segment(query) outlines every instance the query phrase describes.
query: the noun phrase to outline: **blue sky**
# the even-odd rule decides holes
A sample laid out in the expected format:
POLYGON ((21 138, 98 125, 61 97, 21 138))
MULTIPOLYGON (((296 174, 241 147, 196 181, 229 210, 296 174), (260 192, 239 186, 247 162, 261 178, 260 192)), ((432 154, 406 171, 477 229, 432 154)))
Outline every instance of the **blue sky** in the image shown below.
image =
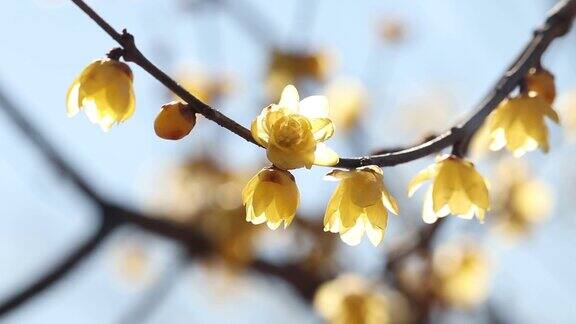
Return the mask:
MULTIPOLYGON (((486 1, 428 0, 413 2, 397 0, 319 1, 315 23, 305 30, 295 27, 293 14, 300 1, 245 0, 257 7, 275 25, 281 46, 297 46, 306 38, 311 46, 326 47, 338 53, 339 63, 335 75, 352 75, 369 79, 373 115, 366 119, 367 149, 416 141, 426 130, 401 131, 392 115, 399 115, 414 97, 427 97, 431 92, 452 104, 454 113, 429 129, 445 128, 470 111, 529 38, 533 28, 541 22, 551 1, 486 1), (408 42, 395 48, 381 48, 375 44, 374 26, 382 16, 398 17, 408 23, 408 42), (367 71, 367 62, 376 53, 375 71, 367 71)), ((107 196, 140 209, 147 205, 155 177, 176 160, 201 150, 201 138, 219 131, 213 124, 201 119, 191 138, 175 143, 159 140, 151 129, 158 107, 166 101, 164 89, 141 69, 134 67, 138 111, 130 121, 104 134, 82 115, 70 120, 65 115, 64 98, 67 87, 79 71, 89 62, 104 55, 115 43, 69 1, 38 0, 34 1, 5 1, 0 7, 0 85, 16 99, 25 112, 70 161, 107 196)), ((94 227, 94 209, 57 176, 0 113, 0 194, 2 205, 0 235, 0 297, 9 294, 63 254, 94 227)), ((194 13, 182 11, 177 1, 127 0, 96 0, 89 3, 117 29, 125 27, 135 35, 140 48, 165 70, 172 71, 184 62, 195 62, 208 71, 232 71, 240 89, 222 103, 222 109, 246 126, 261 107, 257 105, 263 94, 262 76, 266 50, 243 31, 240 25, 225 13, 194 13), (220 42, 210 35, 219 35, 220 42)), ((561 132, 553 132, 553 152, 545 158, 539 153, 533 154, 532 165, 556 190, 558 201, 553 218, 528 241, 511 249, 495 238, 483 241, 498 266, 493 283, 496 301, 502 301, 518 321, 529 323, 569 323, 576 315, 576 281, 572 278, 576 267, 573 203, 569 198, 573 185, 562 170, 575 162, 567 155, 575 150, 561 139, 561 132)), ((313 323, 319 320, 282 285, 251 277, 233 285, 242 288, 225 294, 205 293, 217 289, 217 279, 209 279, 196 267, 192 266, 149 323, 242 322, 313 323)), ((8 323, 112 323, 137 299, 142 288, 122 285, 111 268, 113 247, 128 233, 118 233, 98 253, 63 282, 11 316, 8 323)), ((553 45, 544 62, 555 73, 560 92, 575 87, 574 35, 553 45)), ((222 134, 219 144, 229 166, 255 171, 262 152, 230 134, 222 134)), ((304 210, 319 210, 334 186, 320 181, 325 169, 317 168, 310 172, 296 171, 302 194, 304 210)), ((389 245, 375 249, 367 245, 343 250, 344 255, 353 255, 348 269, 370 274, 389 245)), ((387 170, 385 179, 396 184, 396 195, 403 195, 402 182, 431 160, 426 160, 387 170)), ((159 269, 172 263, 176 247, 151 237, 159 269)), ((353 154, 343 139, 335 138, 334 144, 341 152, 353 154)), ((391 239, 402 237, 391 218, 391 239)))

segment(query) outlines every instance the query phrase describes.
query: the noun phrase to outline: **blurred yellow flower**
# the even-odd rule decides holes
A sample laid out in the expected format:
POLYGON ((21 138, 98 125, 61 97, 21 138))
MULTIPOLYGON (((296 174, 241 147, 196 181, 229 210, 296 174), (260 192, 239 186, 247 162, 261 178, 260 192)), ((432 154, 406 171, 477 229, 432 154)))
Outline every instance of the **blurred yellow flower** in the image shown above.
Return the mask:
POLYGON ((187 107, 184 103, 177 101, 173 101, 162 106, 160 111, 155 119, 154 126, 155 133, 161 138, 171 140, 177 140, 184 137, 190 133, 196 122, 196 116, 193 110, 187 107))
POLYGON ((553 103, 556 96, 556 89, 555 84, 554 77, 548 70, 541 68, 532 68, 529 73, 525 78, 526 85, 527 89, 531 95, 538 95, 543 99, 550 104, 553 103))
MULTIPOLYGON (((233 85, 230 76, 222 76, 218 77, 207 74, 197 69, 185 68, 178 74, 177 79, 181 86, 200 100, 209 105, 213 105, 215 101, 232 91, 233 85)), ((183 100, 175 95, 177 100, 183 100)))
POLYGON ((377 246, 383 239, 387 224, 388 210, 395 214, 399 214, 396 200, 384 187, 382 169, 376 166, 367 166, 347 171, 335 170, 328 174, 326 178, 340 181, 328 204, 324 219, 324 230, 340 234, 341 240, 350 245, 356 245, 360 243, 365 231, 373 245, 377 246))
POLYGON ((324 80, 331 66, 332 58, 329 52, 325 51, 305 52, 289 52, 278 49, 274 49, 271 53, 268 69, 267 80, 266 79, 269 97, 275 100, 280 94, 283 88, 287 84, 293 84, 305 79, 320 81, 324 80))
POLYGON ((131 117, 135 109, 135 101, 133 89, 133 75, 128 65, 119 61, 106 58, 95 61, 88 65, 73 82, 68 91, 66 100, 67 104, 67 115, 71 117, 75 116, 79 111, 83 109, 91 122, 100 125, 103 131, 108 131, 113 125, 124 121, 131 117))
POLYGON ((542 151, 547 152, 549 149, 548 136, 549 138, 548 129, 545 123, 545 116, 559 124, 559 117, 548 102, 539 96, 531 96, 522 94, 521 96, 504 100, 489 116, 487 120, 487 126, 489 129, 491 140, 490 149, 496 151, 505 147, 513 153, 515 157, 519 157, 529 151, 532 151, 539 147, 542 151))
POLYGON ((326 86, 325 93, 330 106, 330 117, 339 130, 346 130, 353 129, 358 123, 359 118, 364 111, 365 113, 367 102, 367 91, 359 80, 351 78, 340 78, 331 82, 326 86))
POLYGON ((331 324, 384 324, 393 322, 391 316, 392 310, 385 295, 372 289, 369 283, 359 277, 352 275, 343 275, 335 279, 323 284, 317 291, 314 298, 314 307, 327 322, 331 324))
POLYGON ((549 217, 553 204, 553 195, 549 187, 543 182, 530 176, 528 168, 521 160, 513 159, 515 160, 504 160, 497 166, 494 178, 502 179, 495 184, 495 204, 494 213, 497 224, 496 228, 499 233, 504 235, 508 238, 517 239, 529 233, 534 225, 541 223, 549 217))
POLYGON ((438 157, 435 163, 418 173, 410 182, 408 186, 408 195, 412 196, 419 187, 427 180, 431 180, 432 184, 427 192, 423 206, 423 220, 427 223, 434 223, 439 217, 443 217, 452 214, 465 219, 471 219, 475 215, 483 223, 485 213, 489 208, 489 196, 487 186, 483 177, 475 170, 474 165, 470 162, 463 159, 452 155, 442 157, 438 157))
POLYGON ((332 121, 328 118, 329 110, 327 99, 322 96, 311 96, 300 101, 298 93, 294 86, 289 85, 284 88, 279 104, 273 104, 263 109, 261 113, 252 123, 251 129, 252 135, 256 141, 267 149, 267 157, 276 167, 286 170, 304 167, 311 168, 313 164, 318 165, 330 166, 336 164, 339 160, 338 155, 323 143, 333 135, 334 129, 332 121))
POLYGON ((490 274, 489 262, 487 256, 481 251, 470 245, 450 245, 443 245, 435 251, 433 257, 433 289, 442 302, 448 306, 459 308, 471 308, 483 302, 487 298, 489 290, 490 274))
POLYGON ((293 221, 299 202, 299 192, 293 176, 287 171, 272 167, 262 169, 262 170, 249 181, 243 190, 242 195, 243 202, 246 207, 246 221, 250 222, 257 225, 266 222, 270 229, 275 230, 284 220, 284 229, 293 221))
POLYGON ((215 158, 209 154, 201 152, 193 158, 167 167, 165 171, 158 174, 147 200, 148 207, 156 214, 161 215, 175 221, 189 225, 194 223, 199 216, 219 210, 232 210, 242 207, 241 192, 247 177, 243 174, 229 168, 222 167, 215 158))

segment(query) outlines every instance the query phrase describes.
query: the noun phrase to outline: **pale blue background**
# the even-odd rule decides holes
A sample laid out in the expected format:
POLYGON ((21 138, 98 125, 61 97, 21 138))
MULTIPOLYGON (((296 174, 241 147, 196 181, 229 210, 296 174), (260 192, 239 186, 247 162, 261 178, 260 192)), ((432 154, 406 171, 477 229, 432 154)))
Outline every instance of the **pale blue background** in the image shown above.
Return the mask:
MULTIPOLYGON (((351 1, 319 0, 319 11, 313 26, 302 31, 295 28, 293 14, 300 1, 245 0, 255 5, 278 28, 280 43, 297 45, 301 39, 339 51, 339 73, 369 77, 374 113, 368 120, 367 149, 415 141, 424 131, 399 131, 390 116, 401 113, 401 106, 412 98, 433 91, 453 102, 459 115, 471 109, 531 35, 532 28, 541 22, 552 1, 499 0, 351 1), (373 27, 381 16, 399 17, 408 22, 408 42, 396 48, 378 49, 373 27), (377 58, 367 74, 367 60, 373 60, 377 58)), ((134 67, 138 111, 130 121, 105 135, 82 116, 70 120, 65 116, 64 97, 69 83, 88 62, 104 55, 115 43, 74 6, 66 1, 31 1, 1 1, 0 10, 0 83, 50 139, 106 196, 138 208, 145 206, 155 176, 176 159, 200 150, 199 138, 214 135, 216 126, 202 119, 190 139, 175 143, 162 141, 152 132, 152 122, 159 106, 166 101, 164 89, 141 69, 134 67)), ((2 114, 0 116, 0 298, 34 277, 93 229, 95 210, 55 175, 2 114)), ((528 241, 511 249, 493 237, 483 241, 498 268, 493 282, 494 298, 508 318, 521 323, 571 323, 576 317, 576 267, 574 207, 574 149, 555 131, 552 139, 554 150, 544 159, 540 152, 532 155, 536 172, 553 185, 558 200, 553 217, 528 241)), ((239 90, 221 106, 235 119, 246 126, 261 107, 264 51, 227 13, 195 13, 182 11, 177 1, 95 0, 90 3, 116 28, 126 27, 135 35, 140 48, 162 67, 170 71, 184 61, 199 61, 209 70, 234 72, 239 90)), ((253 277, 230 283, 230 290, 211 293, 220 284, 217 276, 210 278, 197 268, 190 269, 148 323, 269 323, 314 323, 320 321, 284 285, 253 277)), ((72 275, 9 317, 7 323, 113 323, 139 298, 142 288, 128 286, 119 281, 113 270, 113 247, 124 233, 119 233, 72 275)), ((347 269, 371 275, 382 261, 382 255, 394 239, 402 237, 399 218, 390 219, 390 236, 379 249, 366 244, 342 250, 347 269)), ((553 46, 544 61, 555 72, 560 91, 576 86, 574 56, 576 48, 574 34, 553 46)), ((296 171, 305 210, 321 210, 333 186, 320 181, 325 169, 318 168, 309 173, 296 171)), ((263 152, 226 132, 219 143, 231 166, 255 171, 263 152)), ((430 160, 386 170, 386 178, 400 197, 407 177, 430 160)), ((159 269, 171 263, 176 251, 171 244, 149 237, 159 269)), ((340 152, 351 152, 340 138, 333 141, 340 152)), ((401 200, 406 210, 416 210, 419 202, 401 200)), ((418 224, 418 214, 405 212, 405 217, 418 224)), ((457 117, 429 128, 448 127, 457 117)))

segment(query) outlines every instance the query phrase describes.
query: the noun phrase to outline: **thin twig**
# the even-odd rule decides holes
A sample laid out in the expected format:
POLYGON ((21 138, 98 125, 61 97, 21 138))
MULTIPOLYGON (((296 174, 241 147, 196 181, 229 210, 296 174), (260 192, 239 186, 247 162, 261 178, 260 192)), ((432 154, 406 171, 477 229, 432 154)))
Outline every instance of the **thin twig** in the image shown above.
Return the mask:
MULTIPOLYGON (((550 13, 544 25, 536 30, 533 37, 518 57, 476 108, 475 113, 466 121, 448 131, 422 144, 399 151, 383 154, 352 158, 341 158, 339 163, 334 167, 351 168, 368 165, 391 166, 409 162, 439 151, 449 146, 461 143, 466 143, 481 125, 485 119, 508 94, 513 91, 529 70, 540 62, 542 56, 552 41, 557 38, 566 34, 570 28, 576 12, 576 0, 563 0, 550 13)), ((140 66, 177 95, 186 101, 192 109, 248 141, 258 145, 252 137, 250 131, 233 120, 202 102, 187 91, 152 63, 139 51, 134 42, 134 37, 125 30, 122 34, 116 31, 101 17, 82 0, 71 0, 114 39, 122 46, 125 60, 133 62, 140 66)))

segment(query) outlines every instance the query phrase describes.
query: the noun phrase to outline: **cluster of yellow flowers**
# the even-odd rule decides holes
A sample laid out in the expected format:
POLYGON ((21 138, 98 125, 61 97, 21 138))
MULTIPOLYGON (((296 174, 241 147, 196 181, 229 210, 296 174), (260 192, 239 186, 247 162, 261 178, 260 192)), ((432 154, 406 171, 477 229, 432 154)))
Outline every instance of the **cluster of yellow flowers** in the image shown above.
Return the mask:
MULTIPOLYGON (((301 100, 296 87, 289 85, 283 89, 278 103, 266 106, 252 123, 251 132, 254 139, 265 148, 272 165, 263 169, 249 181, 241 194, 246 210, 246 220, 254 224, 266 223, 270 229, 277 229, 282 222, 286 228, 295 216, 299 203, 299 192, 294 178, 288 170, 316 165, 333 166, 339 162, 339 155, 323 143, 334 135, 334 124, 330 116, 328 100, 325 96, 311 96, 301 100)), ((328 204, 324 219, 324 230, 340 234, 343 241, 351 245, 359 244, 365 231, 372 244, 377 245, 383 240, 389 211, 397 215, 398 207, 395 199, 384 186, 382 169, 375 164, 348 170, 334 170, 327 175, 327 180, 337 180, 339 183, 328 204)), ((554 77, 547 71, 540 67, 531 70, 524 80, 519 94, 503 101, 489 116, 486 123, 491 142, 491 148, 495 150, 506 147, 517 157, 537 148, 548 151, 548 130, 544 120, 545 115, 556 122, 560 120, 551 105, 555 97, 554 77)), ((416 175, 407 188, 410 197, 427 180, 431 181, 423 206, 422 216, 426 223, 433 223, 439 218, 452 214, 466 219, 477 218, 482 222, 490 206, 487 182, 475 169, 474 165, 460 156, 448 155, 438 157, 436 162, 416 175)), ((134 111, 133 78, 129 66, 117 60, 108 58, 93 62, 75 79, 67 94, 68 115, 72 116, 84 109, 90 120, 106 130, 130 117, 134 111)), ((185 103, 174 101, 163 106, 154 123, 155 134, 166 139, 179 139, 189 134, 196 122, 195 114, 185 103)), ((363 104, 360 98, 346 105, 356 107, 363 104)), ((348 121, 353 123, 357 116, 351 115, 348 121)))

